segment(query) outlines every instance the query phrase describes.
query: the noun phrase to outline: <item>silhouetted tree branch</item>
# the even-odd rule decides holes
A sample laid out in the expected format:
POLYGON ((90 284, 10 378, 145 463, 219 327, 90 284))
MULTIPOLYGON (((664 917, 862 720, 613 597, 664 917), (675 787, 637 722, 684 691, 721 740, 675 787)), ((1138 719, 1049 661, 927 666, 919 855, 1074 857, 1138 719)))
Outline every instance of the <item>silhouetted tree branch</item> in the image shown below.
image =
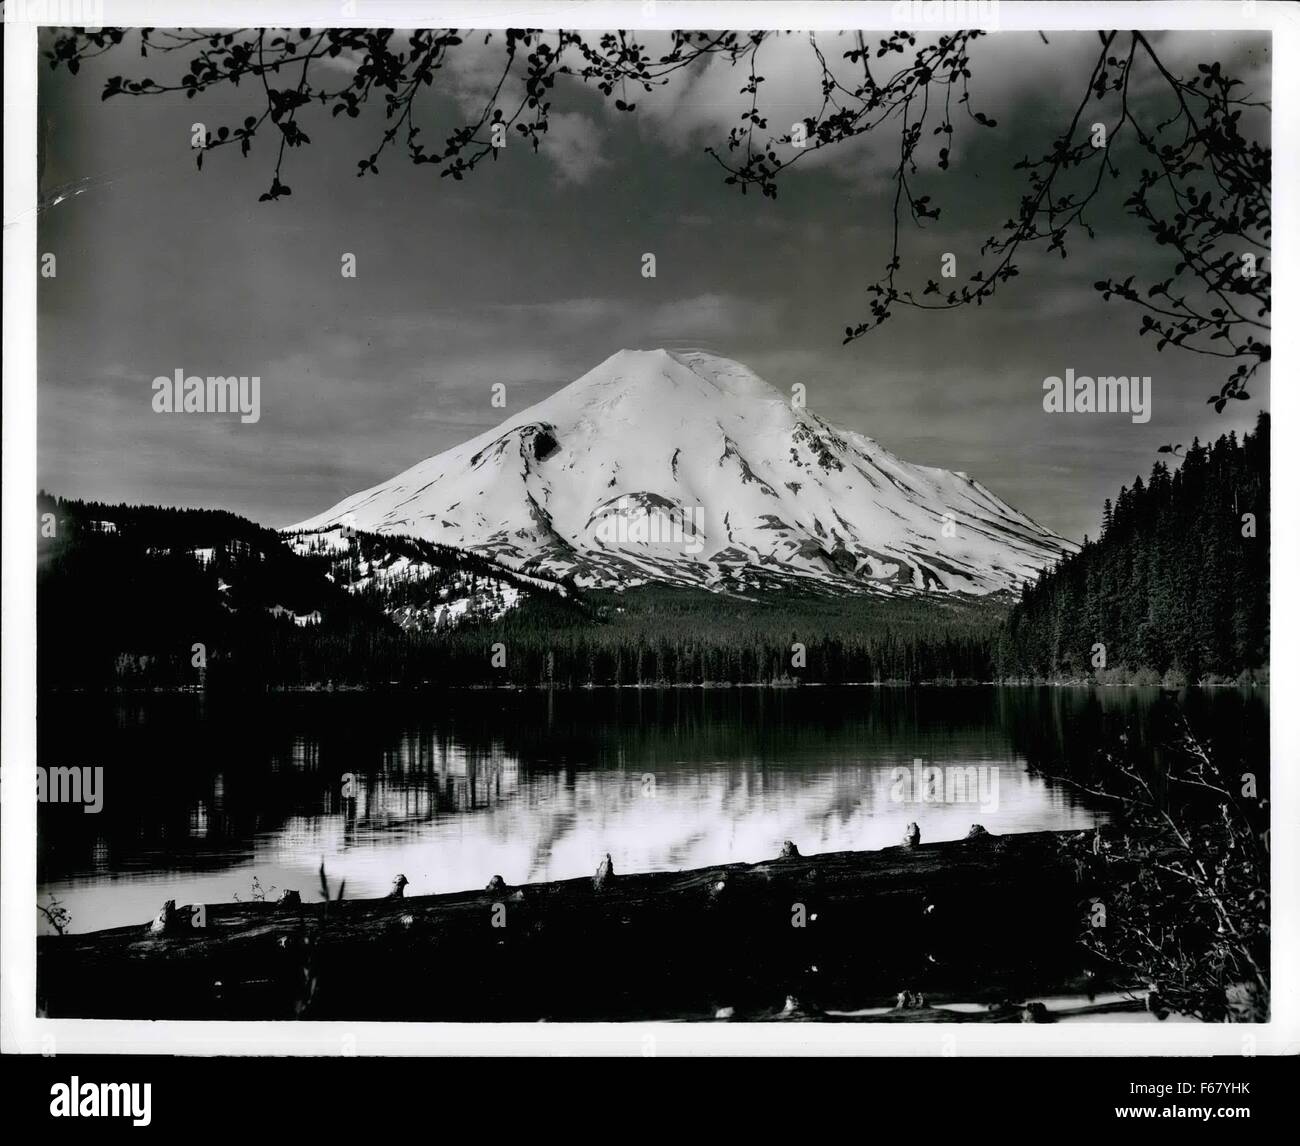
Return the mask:
MULTIPOLYGON (((805 34, 820 77, 821 105, 784 134, 771 135, 760 101, 759 48, 776 33, 675 31, 656 55, 631 32, 587 33, 510 29, 502 33, 447 30, 144 30, 139 37, 140 56, 187 54, 188 68, 176 83, 112 76, 101 96, 198 94, 248 80, 258 93, 256 114, 209 132, 196 160, 201 168, 205 152, 236 144, 245 156, 265 129, 276 137, 276 159, 265 201, 292 194, 282 177, 286 150, 311 144, 297 116, 313 102, 355 119, 370 100, 382 101, 387 124, 371 152, 357 161, 358 175, 377 174, 383 153, 401 137, 411 163, 438 165, 441 174, 460 181, 496 151, 502 130, 520 135, 536 150, 549 128, 553 94, 561 78, 598 90, 621 113, 635 110, 634 94, 668 84, 673 74, 719 57, 744 74, 749 104, 720 146, 705 149, 726 172, 725 183, 775 199, 780 178, 809 155, 882 129, 897 130, 891 253, 880 276, 867 284, 869 317, 844 329, 847 343, 879 327, 900 307, 943 311, 983 303, 1020 272, 1016 256, 1035 247, 1067 257, 1071 240, 1096 233, 1088 214, 1106 180, 1124 178, 1114 143, 1131 139, 1147 162, 1134 174, 1124 206, 1171 255, 1170 274, 1148 284, 1108 277, 1094 284, 1105 300, 1119 298, 1142 310, 1140 332, 1166 345, 1227 361, 1232 370, 1210 401, 1220 413, 1230 401, 1250 398, 1245 385, 1269 359, 1271 275, 1264 267, 1271 237, 1271 149, 1246 135, 1239 122, 1244 110, 1269 106, 1236 93, 1242 82, 1225 74, 1219 63, 1202 63, 1191 78, 1171 72, 1146 34, 1099 32, 1099 50, 1069 122, 1041 155, 1016 163, 1028 181, 1014 213, 981 247, 979 264, 960 287, 945 291, 933 278, 908 286, 902 223, 921 227, 940 218, 942 208, 920 189, 922 141, 940 135, 934 170, 949 171, 957 119, 995 130, 997 121, 972 107, 970 44, 985 33, 973 30, 942 34, 919 46, 914 32, 893 32, 871 47, 861 32, 833 67, 815 33, 805 34), (433 92, 453 53, 470 41, 495 46, 494 83, 478 108, 436 145, 424 141, 420 98, 433 92), (1132 83, 1139 75, 1148 86, 1139 100, 1132 83)), ((62 32, 46 55, 51 67, 78 73, 81 64, 124 44, 123 29, 62 32)))

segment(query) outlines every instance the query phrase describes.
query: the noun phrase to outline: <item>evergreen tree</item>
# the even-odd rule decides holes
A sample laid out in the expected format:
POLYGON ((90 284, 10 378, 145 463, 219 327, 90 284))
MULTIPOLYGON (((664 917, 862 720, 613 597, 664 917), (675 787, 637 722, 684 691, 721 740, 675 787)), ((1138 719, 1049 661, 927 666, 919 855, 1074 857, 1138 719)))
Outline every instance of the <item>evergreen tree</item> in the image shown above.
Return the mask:
POLYGON ((1261 412, 1254 430, 1239 441, 1234 432, 1206 447, 1195 439, 1175 472, 1163 460, 1154 464, 1148 482, 1139 477, 1103 505, 1103 533, 1024 590, 994 647, 1002 677, 1075 677, 1095 671, 1089 655, 1097 644, 1105 647, 1105 679, 1126 676, 1177 683, 1228 679, 1267 668, 1269 572, 1268 541, 1269 418, 1261 412))

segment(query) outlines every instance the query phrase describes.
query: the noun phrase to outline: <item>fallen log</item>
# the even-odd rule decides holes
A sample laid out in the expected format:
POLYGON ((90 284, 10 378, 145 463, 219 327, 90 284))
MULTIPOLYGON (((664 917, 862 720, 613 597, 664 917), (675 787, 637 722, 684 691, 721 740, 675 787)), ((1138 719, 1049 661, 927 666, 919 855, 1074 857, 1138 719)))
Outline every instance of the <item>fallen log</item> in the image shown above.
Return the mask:
POLYGON ((806 856, 791 844, 774 860, 670 873, 604 875, 510 888, 497 877, 483 890, 432 896, 353 901, 207 904, 173 908, 167 919, 201 920, 201 926, 136 926, 38 939, 38 1006, 50 1017, 169 1019, 493 1020, 800 1019, 883 1009, 888 1021, 924 1021, 911 1011, 925 1010, 933 1021, 972 1021, 970 1014, 934 1011, 943 1002, 987 1002, 996 1021, 1020 1021, 1005 1011, 1005 1000, 1097 990, 1079 943, 1089 894, 1061 846, 1070 833, 1041 832, 1000 837, 977 833, 965 840, 806 856), (899 995, 924 1006, 897 1008, 899 995))

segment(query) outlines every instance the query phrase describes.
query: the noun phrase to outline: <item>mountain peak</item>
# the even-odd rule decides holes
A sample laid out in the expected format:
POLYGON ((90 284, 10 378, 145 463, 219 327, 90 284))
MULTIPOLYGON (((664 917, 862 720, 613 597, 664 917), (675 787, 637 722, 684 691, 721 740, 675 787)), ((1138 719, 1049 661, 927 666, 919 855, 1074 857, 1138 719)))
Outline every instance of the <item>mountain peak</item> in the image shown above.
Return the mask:
POLYGON ((567 389, 596 385, 613 387, 667 390, 697 389, 702 381, 706 387, 702 396, 715 397, 715 392, 729 397, 768 400, 783 400, 781 393, 743 364, 724 356, 700 349, 669 350, 659 347, 650 349, 622 349, 608 357, 567 389))
POLYGON ((707 350, 622 349, 559 391, 469 442, 433 457, 293 528, 312 531, 350 520, 360 530, 406 534, 486 555, 513 569, 586 586, 620 587, 651 580, 721 589, 777 584, 894 594, 933 591, 983 593, 1016 588, 1074 548, 962 474, 904 462, 873 441, 807 414, 745 365, 707 350))

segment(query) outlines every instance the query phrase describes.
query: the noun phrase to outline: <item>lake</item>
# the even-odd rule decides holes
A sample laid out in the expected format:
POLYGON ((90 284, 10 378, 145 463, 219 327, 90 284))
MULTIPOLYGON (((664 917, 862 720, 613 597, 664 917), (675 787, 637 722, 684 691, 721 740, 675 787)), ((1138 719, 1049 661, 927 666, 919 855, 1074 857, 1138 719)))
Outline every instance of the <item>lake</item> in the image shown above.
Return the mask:
POLYGON ((915 821, 925 841, 960 838, 976 821, 995 833, 1090 827, 1104 809, 1055 777, 1087 762, 1107 739, 1122 733, 1140 759, 1182 718, 1267 775, 1268 697, 1266 691, 934 686, 878 687, 272 694, 252 697, 148 694, 44 696, 38 710, 39 766, 103 768, 103 808, 94 815, 70 804, 38 804, 38 874, 40 902, 60 899, 76 932, 149 921, 163 902, 214 903, 254 897, 254 879, 272 900, 286 887, 316 900, 322 860, 334 891, 344 879, 348 898, 382 895, 400 871, 415 895, 482 887, 496 873, 512 884, 589 875, 608 851, 618 872, 662 871, 773 857, 788 837, 804 854, 892 846, 915 821))

